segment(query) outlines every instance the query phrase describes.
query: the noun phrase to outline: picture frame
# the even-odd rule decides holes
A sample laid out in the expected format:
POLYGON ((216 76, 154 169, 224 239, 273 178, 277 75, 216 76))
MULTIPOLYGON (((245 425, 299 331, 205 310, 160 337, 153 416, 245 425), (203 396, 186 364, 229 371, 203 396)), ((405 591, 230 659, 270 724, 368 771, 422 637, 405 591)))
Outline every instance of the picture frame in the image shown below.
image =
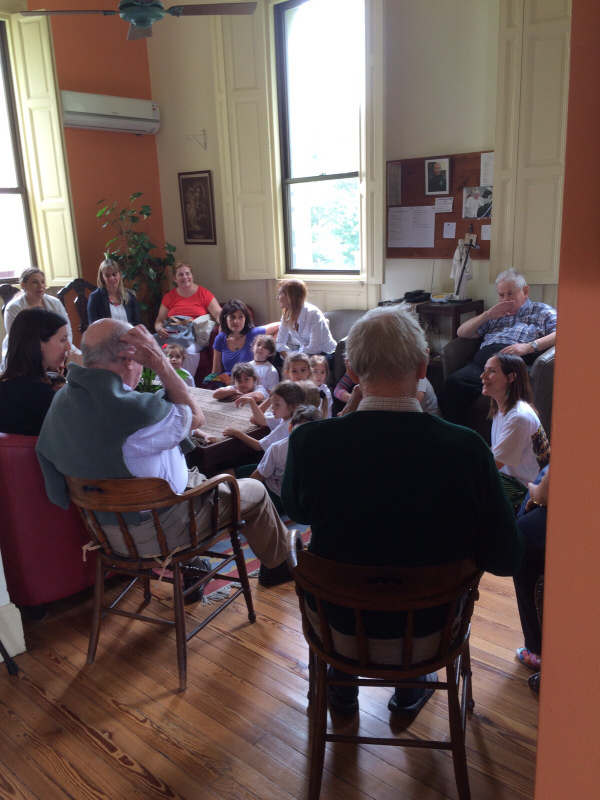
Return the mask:
POLYGON ((463 193, 462 217, 465 219, 491 219, 492 214, 493 186, 477 186, 475 187, 464 187, 463 193))
POLYGON ((450 193, 450 158, 434 158, 432 159, 425 159, 425 195, 446 195, 450 193))
POLYGON ((178 173, 179 187, 184 237, 185 244, 204 244, 213 245, 217 243, 211 170, 178 173))

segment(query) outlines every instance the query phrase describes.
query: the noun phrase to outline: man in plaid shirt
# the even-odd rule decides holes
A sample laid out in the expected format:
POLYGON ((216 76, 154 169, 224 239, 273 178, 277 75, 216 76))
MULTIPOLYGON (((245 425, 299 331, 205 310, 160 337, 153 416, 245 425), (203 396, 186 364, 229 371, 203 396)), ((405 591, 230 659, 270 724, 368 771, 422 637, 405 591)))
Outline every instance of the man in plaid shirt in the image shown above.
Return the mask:
POLYGON ((512 270, 499 273, 495 283, 500 302, 481 314, 468 320, 457 329, 458 336, 469 339, 483 337, 480 348, 468 365, 450 375, 444 384, 443 407, 445 419, 466 426, 469 408, 481 393, 481 374, 486 361, 494 354, 500 352, 521 356, 527 365, 531 365, 538 354, 555 345, 556 333, 556 310, 544 303, 532 302, 529 298, 529 288, 523 275, 512 270))

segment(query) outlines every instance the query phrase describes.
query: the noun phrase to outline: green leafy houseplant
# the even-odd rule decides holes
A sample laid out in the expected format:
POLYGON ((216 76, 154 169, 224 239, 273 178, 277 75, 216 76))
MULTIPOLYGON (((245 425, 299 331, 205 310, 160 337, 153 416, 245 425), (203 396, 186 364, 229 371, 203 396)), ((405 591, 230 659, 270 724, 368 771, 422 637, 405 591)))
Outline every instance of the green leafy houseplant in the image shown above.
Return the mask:
MULTIPOLYGON (((142 393, 146 392, 151 393, 156 393, 159 389, 163 388, 161 382, 155 382, 156 377, 156 373, 148 367, 144 367, 138 384, 136 388, 137 391, 142 393)), ((184 380, 186 376, 186 372, 180 369, 176 369, 177 374, 184 380)))
MULTIPOLYGON (((147 234, 137 228, 139 223, 151 216, 152 212, 150 205, 134 206, 143 193, 137 192, 130 196, 128 205, 119 212, 116 211, 117 202, 102 207, 96 214, 96 218, 103 223, 102 228, 111 226, 116 233, 106 244, 107 251, 104 257, 113 259, 120 264, 125 282, 136 293, 145 323, 149 328, 154 323, 163 293, 163 285, 167 277, 168 269, 176 262, 173 254, 177 249, 166 241, 164 248, 165 256, 152 252, 160 249, 158 245, 152 242, 147 234)), ((106 200, 100 200, 97 205, 101 205, 106 200)))

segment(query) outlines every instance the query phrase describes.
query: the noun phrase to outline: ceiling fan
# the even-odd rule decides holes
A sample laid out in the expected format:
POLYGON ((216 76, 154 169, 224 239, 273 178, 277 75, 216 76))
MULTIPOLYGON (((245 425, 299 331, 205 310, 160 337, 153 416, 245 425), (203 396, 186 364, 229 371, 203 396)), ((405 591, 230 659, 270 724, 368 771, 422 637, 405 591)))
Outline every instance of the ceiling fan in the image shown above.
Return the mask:
POLYGON ((81 14, 97 14, 108 16, 119 14, 121 18, 130 24, 127 41, 152 37, 152 24, 161 20, 167 14, 175 17, 188 16, 227 15, 252 15, 258 3, 254 2, 224 3, 184 5, 175 6, 165 9, 162 2, 158 0, 119 0, 118 11, 112 10, 71 10, 63 11, 46 10, 19 12, 24 16, 76 15, 81 14))

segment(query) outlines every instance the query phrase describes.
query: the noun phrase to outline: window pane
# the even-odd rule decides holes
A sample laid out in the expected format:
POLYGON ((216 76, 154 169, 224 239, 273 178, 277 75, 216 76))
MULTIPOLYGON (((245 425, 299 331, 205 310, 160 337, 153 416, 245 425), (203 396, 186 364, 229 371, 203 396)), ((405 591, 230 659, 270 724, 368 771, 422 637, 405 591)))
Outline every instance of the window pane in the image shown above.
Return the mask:
POLYGON ((312 0, 296 8, 285 11, 290 160, 291 178, 315 175, 347 173, 358 170, 359 144, 359 116, 364 70, 364 0, 312 0))
POLYGON ((314 270, 356 271, 360 264, 358 177, 337 180, 289 185, 289 201, 292 233, 292 269, 301 271, 314 270))
MULTIPOLYGON (((5 188, 17 188, 17 176, 13 151, 6 94, 5 89, 6 89, 2 65, 0 63, 0 187, 5 188)), ((2 50, 0 47, 0 59, 2 56, 2 50)))
POLYGON ((19 276, 23 269, 32 266, 24 213, 22 195, 12 195, 0 194, 0 217, 3 229, 11 233, 3 238, 2 245, 3 249, 2 264, 0 268, 0 278, 13 278, 19 276))

